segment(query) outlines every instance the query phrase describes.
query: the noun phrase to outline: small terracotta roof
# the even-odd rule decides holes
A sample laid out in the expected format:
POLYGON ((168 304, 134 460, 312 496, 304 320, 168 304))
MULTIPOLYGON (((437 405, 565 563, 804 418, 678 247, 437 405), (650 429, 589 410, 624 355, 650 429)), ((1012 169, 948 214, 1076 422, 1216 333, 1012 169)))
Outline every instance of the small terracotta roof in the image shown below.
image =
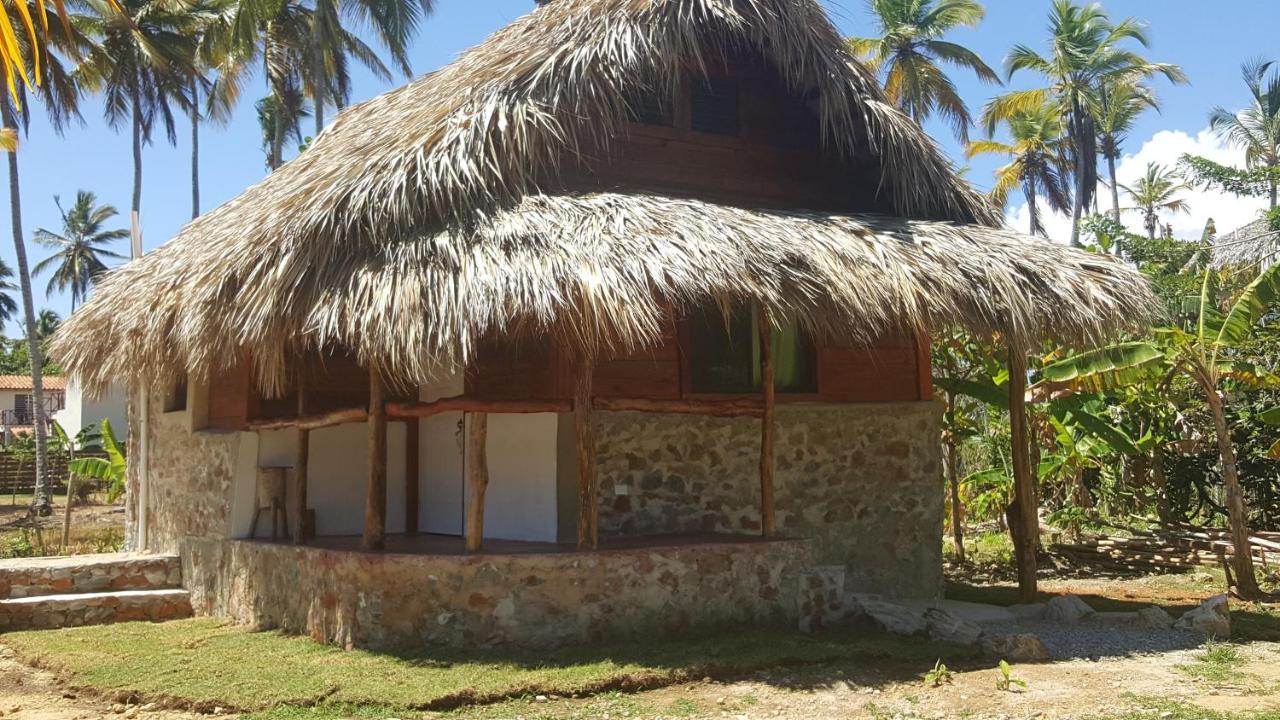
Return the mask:
MULTIPOLYGON (((32 390, 32 383, 30 375, 0 375, 0 390, 32 390)), ((43 376, 42 381, 43 389, 48 390, 65 391, 66 385, 66 378, 62 376, 43 376)))

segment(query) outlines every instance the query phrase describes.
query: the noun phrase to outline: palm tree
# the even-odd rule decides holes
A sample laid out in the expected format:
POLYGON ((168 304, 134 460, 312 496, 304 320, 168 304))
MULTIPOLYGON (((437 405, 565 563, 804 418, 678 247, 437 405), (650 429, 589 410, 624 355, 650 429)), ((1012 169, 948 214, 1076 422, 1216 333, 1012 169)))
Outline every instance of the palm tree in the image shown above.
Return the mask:
POLYGON ((37 315, 34 328, 37 339, 43 344, 49 339, 61 324, 61 318, 59 314, 52 310, 48 309, 44 309, 37 315))
POLYGON ((1150 62, 1134 52, 1119 47, 1124 41, 1133 41, 1146 48, 1148 40, 1142 25, 1131 17, 1113 23, 1098 3, 1083 8, 1071 0, 1054 0, 1049 16, 1050 51, 1047 57, 1023 44, 1014 45, 1006 61, 1007 74, 1011 79, 1020 69, 1036 72, 1048 79, 1049 87, 1012 92, 989 103, 982 114, 989 130, 1002 119, 1013 113, 1042 105, 1048 98, 1056 98, 1065 115, 1072 158, 1075 185, 1072 209, 1072 245, 1079 245, 1080 221, 1084 209, 1091 204, 1097 183, 1097 127, 1089 107, 1096 107, 1099 88, 1125 81, 1134 82, 1160 74, 1173 82, 1185 82, 1185 76, 1177 65, 1150 62))
POLYGON ((18 306, 13 297, 12 293, 21 289, 13 281, 13 271, 6 263, 0 260, 0 325, 9 323, 18 312, 18 306))
POLYGON ((1127 138, 1128 132, 1138 117, 1147 109, 1158 109, 1158 103, 1151 89, 1140 83, 1127 80, 1100 83, 1096 106, 1093 110, 1098 136, 1098 151, 1107 162, 1112 204, 1112 214, 1115 221, 1120 222, 1119 188, 1116 177, 1116 162, 1122 152, 1122 147, 1127 138))
POLYGON ((301 123, 309 114, 303 93, 296 85, 288 84, 281 95, 270 94, 255 102, 255 108, 262 135, 262 148, 266 156, 265 164, 268 170, 275 170, 282 162, 282 145, 284 140, 291 138, 300 143, 304 142, 301 123))
POLYGON ((184 91, 189 84, 196 43, 193 33, 194 18, 188 7, 145 0, 124 0, 122 13, 113 11, 100 0, 84 0, 96 13, 83 22, 86 32, 100 41, 81 63, 76 73, 86 88, 103 94, 105 102, 104 117, 112 128, 119 129, 126 121, 130 126, 133 156, 133 179, 130 223, 139 228, 142 187, 142 147, 151 141, 157 121, 161 122, 171 145, 176 143, 173 104, 185 110, 188 100, 184 91))
MULTIPOLYGON (((69 122, 80 119, 78 107, 81 90, 57 53, 80 54, 90 46, 78 28, 78 23, 65 22, 56 13, 48 12, 38 0, 26 4, 26 14, 37 18, 39 31, 15 37, 21 59, 9 58, 4 62, 23 62, 37 69, 38 91, 33 97, 39 100, 54 131, 60 134, 69 122)), ((34 411, 35 479, 31 509, 33 514, 48 516, 52 511, 47 482, 47 434, 42 376, 43 356, 35 331, 35 312, 22 223, 19 160, 19 153, 15 145, 7 154, 11 224, 31 369, 34 411)), ((15 139, 19 130, 26 132, 30 122, 30 105, 24 84, 10 84, 10 93, 0 93, 0 116, 5 134, 15 139)))
POLYGON ((71 289, 72 312, 87 297, 87 293, 99 274, 107 269, 102 257, 121 259, 125 257, 108 249, 106 245, 130 237, 127 229, 105 229, 103 225, 119 213, 113 205, 97 205, 96 194, 80 189, 70 210, 64 210, 57 195, 55 201, 61 215, 63 228, 61 234, 41 228, 36 230, 33 239, 44 246, 58 248, 55 253, 38 263, 34 269, 36 274, 52 272, 47 288, 47 295, 71 289))
POLYGON ((1065 213, 1071 205, 1069 183, 1070 174, 1062 111, 1053 103, 1048 103, 1039 108, 1013 114, 1005 119, 1010 141, 981 140, 970 143, 967 149, 967 158, 982 154, 995 154, 1007 157, 1011 161, 996 170, 996 183, 990 193, 992 201, 1003 208, 1009 195, 1014 189, 1022 189, 1030 214, 1030 233, 1045 234, 1037 200, 1043 196, 1052 210, 1065 213))
MULTIPOLYGON (((391 77, 375 51, 342 25, 349 20, 371 29, 406 75, 410 73, 406 49, 422 17, 432 12, 436 0, 317 0, 313 8, 304 6, 297 0, 242 0, 228 6, 212 37, 225 55, 214 88, 224 106, 234 107, 249 76, 256 70, 259 60, 276 107, 302 107, 290 96, 301 90, 311 96, 315 110, 317 134, 323 126, 325 105, 340 107, 349 101, 350 84, 348 68, 353 58, 380 77, 391 77)), ((270 137, 268 165, 274 169, 282 163, 282 144, 291 130, 289 113, 279 113, 270 137)))
POLYGON ((1219 106, 1212 109, 1209 118, 1210 126, 1216 134, 1232 145, 1245 151, 1246 166, 1250 169, 1262 167, 1268 170, 1269 199, 1271 209, 1277 207, 1277 182, 1280 164, 1280 72, 1271 72, 1275 67, 1275 62, 1258 59, 1245 63, 1242 67, 1242 75, 1251 95, 1251 102, 1244 110, 1233 113, 1219 106))
POLYGON ((1142 213, 1143 223, 1149 239, 1154 240, 1160 227, 1159 214, 1163 211, 1178 213, 1187 213, 1191 210, 1188 203, 1176 195, 1191 188, 1161 165, 1149 163, 1143 176, 1131 186, 1122 184, 1119 185, 1128 195, 1135 205, 1124 209, 1142 213))
POLYGON ((867 0, 867 6, 879 29, 878 37, 852 38, 847 41, 852 51, 878 70, 883 70, 885 88, 892 102, 918 122, 923 122, 936 112, 949 121, 957 138, 966 143, 972 119, 952 80, 939 68, 939 62, 970 69, 983 82, 999 84, 999 76, 969 48, 940 39, 956 27, 975 27, 984 18, 985 12, 978 0, 867 0))

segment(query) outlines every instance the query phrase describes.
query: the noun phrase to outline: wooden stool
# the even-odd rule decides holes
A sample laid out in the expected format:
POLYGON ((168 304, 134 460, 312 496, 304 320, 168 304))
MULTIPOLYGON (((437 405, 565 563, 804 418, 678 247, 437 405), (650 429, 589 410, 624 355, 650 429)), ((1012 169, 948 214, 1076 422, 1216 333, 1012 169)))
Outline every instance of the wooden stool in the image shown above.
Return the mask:
POLYGON ((264 512, 269 512, 271 516, 271 541, 281 537, 290 538, 289 522, 286 507, 286 489, 288 485, 288 476, 292 469, 284 467, 258 468, 256 496, 256 505, 250 529, 250 539, 256 537, 256 531, 260 515, 264 512), (278 532, 283 524, 283 536, 278 532))

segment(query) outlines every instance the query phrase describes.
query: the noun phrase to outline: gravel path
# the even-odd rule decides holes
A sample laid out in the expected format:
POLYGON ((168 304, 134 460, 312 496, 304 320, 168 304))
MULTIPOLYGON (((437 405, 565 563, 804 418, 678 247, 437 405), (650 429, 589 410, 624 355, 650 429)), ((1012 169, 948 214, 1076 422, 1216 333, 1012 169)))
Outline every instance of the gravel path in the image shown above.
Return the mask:
POLYGON ((1204 637, 1198 633, 1175 629, 1155 629, 1093 624, 1088 621, 1073 625, 1042 621, 1025 620, 1020 622, 983 625, 988 635, 998 635, 1028 633, 1038 636, 1055 659, 1098 659, 1106 657, 1119 657, 1159 653, 1198 647, 1204 643, 1204 637))

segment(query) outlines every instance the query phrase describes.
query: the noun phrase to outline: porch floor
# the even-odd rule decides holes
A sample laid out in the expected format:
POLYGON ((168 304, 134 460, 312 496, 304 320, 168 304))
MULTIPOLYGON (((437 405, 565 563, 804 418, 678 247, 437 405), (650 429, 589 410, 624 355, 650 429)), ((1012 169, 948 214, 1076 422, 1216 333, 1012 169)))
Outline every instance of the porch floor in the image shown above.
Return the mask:
MULTIPOLYGON (((712 533, 680 533, 629 537, 602 538, 597 552, 640 550, 663 548, 733 544, 757 544, 791 540, 795 538, 764 538, 760 535, 712 533)), ((406 535, 401 534, 387 534, 384 553, 416 555, 467 555, 462 536, 431 534, 406 535)), ((483 548, 479 554, 502 555, 562 554, 581 552, 575 543, 541 542, 497 539, 485 539, 483 548)), ((324 536, 313 538, 306 543, 307 547, 346 552, 362 552, 360 535, 344 536, 324 536)), ((271 544, 293 545, 288 539, 271 540, 258 538, 244 541, 271 544)))

